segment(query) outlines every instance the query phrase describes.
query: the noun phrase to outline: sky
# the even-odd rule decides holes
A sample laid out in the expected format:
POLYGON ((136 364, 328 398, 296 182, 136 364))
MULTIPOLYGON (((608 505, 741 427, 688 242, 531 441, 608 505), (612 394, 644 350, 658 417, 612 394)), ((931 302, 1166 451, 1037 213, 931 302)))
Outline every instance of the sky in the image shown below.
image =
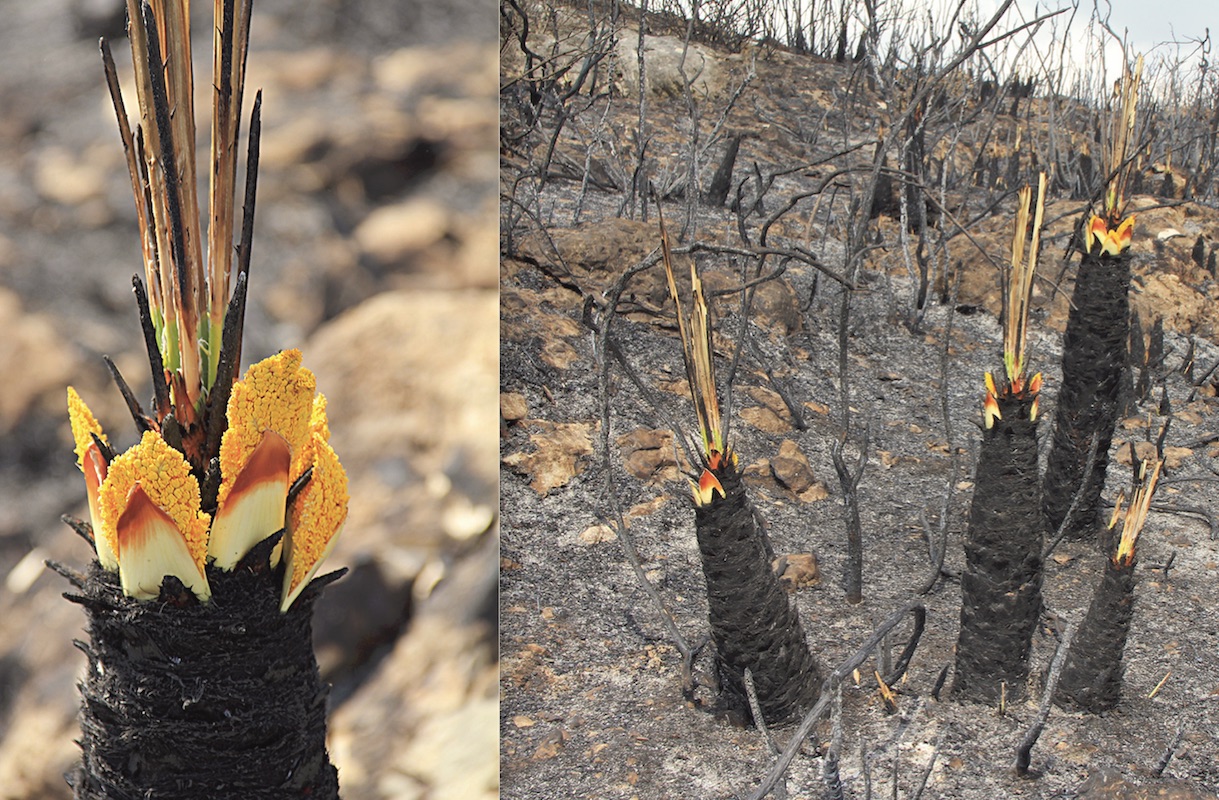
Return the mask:
MULTIPOLYGON (((1173 93, 1198 87, 1200 56, 1198 41, 1205 37, 1209 25, 1212 36, 1219 37, 1219 14, 1212 0, 1078 0, 1079 8, 1069 26, 1070 55, 1066 59, 1094 78, 1094 91, 1110 83, 1121 71, 1121 48, 1111 37, 1087 31, 1095 3, 1102 18, 1108 16, 1109 27, 1119 36, 1126 35, 1130 58, 1141 52, 1147 60, 1144 82, 1147 91, 1173 93), (1100 70, 1096 58, 1098 42, 1104 47, 1104 70, 1100 70), (1181 67, 1169 73, 1157 68, 1164 63, 1180 63, 1181 67), (1169 89, 1168 74, 1175 75, 1177 89, 1169 89), (1150 85, 1146 80, 1155 75, 1150 85)), ((1071 0, 1017 0, 999 29, 1005 30, 1053 10, 1071 7, 1071 0)), ((1066 28, 1071 15, 1069 11, 1043 25, 1034 40, 1036 46, 1023 52, 1021 64, 1033 62, 1049 53, 1058 53, 1057 46, 1051 44, 1066 28)), ((986 17, 998 7, 1002 0, 977 0, 978 11, 986 17)), ((934 8, 942 2, 955 3, 959 0, 913 0, 934 8)), ((1212 68, 1219 55, 1213 44, 1208 58, 1212 68)))
MULTIPOLYGON (((1111 0, 1110 26, 1119 34, 1125 29, 1129 31, 1133 42, 1141 50, 1147 50, 1157 43, 1173 39, 1182 40, 1186 38, 1201 39, 1205 34, 1206 28, 1210 27, 1212 36, 1219 35, 1219 8, 1207 0, 1111 0)), ((1102 11, 1106 4, 1101 3, 1102 11)))
MULTIPOLYGON (((1174 56, 1178 51, 1174 46, 1170 53, 1163 43, 1175 41, 1184 43, 1179 47, 1182 54, 1196 50, 1196 44, 1189 41, 1202 39, 1210 26, 1212 35, 1219 35, 1219 13, 1213 3, 1206 0, 1094 0, 1101 17, 1108 16, 1109 25, 1115 33, 1128 35, 1134 50, 1146 54, 1162 53, 1174 56)), ((1070 0, 1042 0, 1036 3, 1026 0, 1016 0, 1021 15, 1028 19, 1046 11, 1071 6, 1070 0)), ((1079 0, 1080 8, 1075 17, 1082 22, 1091 15, 1094 5, 1093 0, 1079 0)), ((998 7, 996 0, 983 0, 982 6, 998 7)))

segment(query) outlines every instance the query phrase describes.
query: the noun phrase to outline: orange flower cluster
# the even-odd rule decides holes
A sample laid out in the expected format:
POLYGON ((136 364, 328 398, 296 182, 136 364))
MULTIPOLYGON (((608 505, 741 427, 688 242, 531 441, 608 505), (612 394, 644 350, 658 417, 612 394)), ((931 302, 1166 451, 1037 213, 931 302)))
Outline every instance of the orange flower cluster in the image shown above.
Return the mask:
POLYGON ((1085 244, 1088 252, 1092 252, 1095 246, 1099 245, 1102 253, 1117 256, 1129 248, 1132 238, 1135 215, 1131 215, 1122 220, 1111 231, 1111 223, 1099 216, 1093 215, 1088 222, 1085 233, 1085 244))
POLYGON ((232 570, 256 544, 283 529, 284 541, 271 555, 271 567, 285 560, 281 610, 287 610, 331 551, 347 515, 347 476, 330 445, 324 397, 316 394, 314 374, 302 367, 300 350, 287 350, 251 366, 243 379, 234 383, 226 411, 228 424, 220 446, 220 483, 214 516, 202 511, 200 486, 185 457, 155 431, 146 431, 138 445, 112 458, 102 428, 74 389, 68 388, 68 406, 79 466, 85 474, 95 548, 102 567, 117 572, 126 595, 144 600, 157 598, 164 576, 174 575, 202 601, 211 599, 205 567, 209 562, 218 569, 232 570), (309 471, 308 483, 290 500, 290 489, 309 471))
POLYGON ((1001 419, 1002 415, 998 403, 998 398, 1001 391, 1004 396, 1022 398, 1032 396, 1033 400, 1030 409, 1030 421, 1036 421, 1038 415, 1039 393, 1043 383, 1042 375, 1039 371, 1026 381, 1020 376, 1005 382, 1001 389, 996 386, 992 373, 986 372, 984 378, 986 389, 986 395, 984 401, 984 422, 986 429, 992 428, 996 419, 1001 419))

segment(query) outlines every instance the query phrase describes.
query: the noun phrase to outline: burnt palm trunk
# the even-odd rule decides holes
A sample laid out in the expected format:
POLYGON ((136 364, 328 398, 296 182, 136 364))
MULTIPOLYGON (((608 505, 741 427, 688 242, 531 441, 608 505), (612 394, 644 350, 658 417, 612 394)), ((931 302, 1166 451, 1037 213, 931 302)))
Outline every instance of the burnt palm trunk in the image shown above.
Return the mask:
POLYGON ((85 576, 61 569, 81 591, 67 596, 86 610, 88 641, 76 643, 89 659, 81 690, 82 761, 68 777, 78 800, 155 797, 338 798, 337 773, 325 750, 327 686, 321 681, 311 643, 311 611, 321 586, 334 577, 321 578, 281 614, 279 580, 266 572, 208 570, 208 579, 217 591, 210 603, 197 603, 191 595, 164 589, 175 581, 168 578, 159 601, 143 602, 125 596, 116 575, 95 562, 85 576))
POLYGON ((705 505, 696 505, 696 530, 707 588, 721 707, 748 720, 751 716, 743 678, 745 669, 750 670, 765 723, 776 725, 792 722, 818 699, 822 677, 820 667, 807 646, 799 619, 771 567, 763 538, 756 525, 739 473, 730 460, 714 473, 724 491, 705 505))
POLYGON ((966 568, 962 576, 962 605, 960 634, 956 652, 955 693, 962 699, 992 703, 998 701, 1005 690, 1008 699, 1019 699, 1025 693, 1030 645, 1042 608, 1042 553, 1043 537, 1034 397, 1002 396, 996 399, 1001 414, 983 434, 966 541, 966 568))
POLYGON ((1090 604, 1088 611, 1071 646, 1055 696, 1055 703, 1064 707, 1097 713, 1113 709, 1120 700, 1121 684, 1124 671, 1123 654, 1132 618, 1135 580, 1134 564, 1120 565, 1106 558, 1104 574, 1090 604))
POLYGON ((1043 487, 1044 517, 1049 530, 1059 529, 1076 493, 1081 491, 1093 435, 1097 436, 1096 462, 1065 535, 1078 539, 1093 534, 1100 526, 1098 511, 1109 459, 1109 450, 1118 417, 1122 374, 1126 364, 1126 346, 1129 333, 1129 311, 1128 288, 1131 276, 1129 249, 1117 255, 1102 252, 1099 245, 1083 255, 1065 333, 1061 386, 1056 405, 1053 435, 1043 487))

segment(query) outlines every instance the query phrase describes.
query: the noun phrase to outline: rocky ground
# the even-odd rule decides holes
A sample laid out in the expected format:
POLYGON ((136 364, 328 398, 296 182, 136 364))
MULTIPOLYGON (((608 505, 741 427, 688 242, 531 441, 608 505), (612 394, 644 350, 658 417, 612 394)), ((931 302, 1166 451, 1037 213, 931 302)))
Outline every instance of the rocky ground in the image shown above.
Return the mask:
MULTIPOLYGON (((983 371, 1000 368, 995 270, 963 236, 951 245, 962 276, 956 303, 934 300, 922 324, 910 324, 910 284, 893 220, 879 220, 880 242, 860 274, 847 345, 853 427, 846 460, 854 464, 865 424, 871 432, 860 489, 865 552, 863 604, 845 604, 842 493, 831 461, 831 443, 839 434, 838 287, 809 267, 792 261, 782 275, 760 286, 748 326, 738 317, 741 262, 706 252, 697 258, 713 297, 720 376, 748 334, 731 394, 732 431, 753 500, 784 566, 812 648, 827 668, 845 660, 891 612, 912 601, 925 605, 928 625, 890 711, 881 701, 870 660, 843 692, 842 778, 847 797, 1214 798, 1219 790, 1219 626, 1213 614, 1219 571, 1214 512, 1219 405, 1211 379, 1196 386, 1181 373, 1193 338, 1197 380, 1219 357, 1214 320, 1215 276, 1191 260, 1191 245, 1219 238, 1219 212, 1195 203, 1157 208, 1172 198, 1140 195, 1132 301, 1146 325, 1163 320, 1166 356, 1151 378, 1165 386, 1173 412, 1167 477, 1140 546, 1139 582, 1121 707, 1097 718, 1053 709, 1033 755, 1031 778, 1014 775, 1016 747, 1037 714, 1036 702, 992 708, 951 699, 951 667, 960 611, 960 573, 980 419, 983 371), (932 571, 927 538, 936 537, 947 490, 945 569, 928 594, 918 592, 932 571), (949 682, 938 700, 931 696, 944 668, 949 682)), ((604 394, 597 383, 602 359, 584 319, 630 269, 644 263, 658 243, 657 223, 619 212, 625 196, 614 188, 615 158, 629 166, 638 96, 625 65, 617 97, 567 121, 552 178, 537 196, 529 192, 546 137, 522 139, 503 152, 504 246, 501 343, 501 500, 502 792, 510 798, 744 797, 757 787, 773 761, 764 736, 709 714, 710 693, 701 689, 694 705, 682 698, 681 655, 612 528, 618 508, 647 575, 685 639, 697 644, 707 636, 705 592, 674 424, 695 431, 677 337, 660 265, 633 274, 612 317, 612 335, 640 384, 615 360, 604 394), (593 163, 595 180, 581 186, 582 166, 593 163)), ((831 120, 848 89, 849 68, 778 53, 758 56, 756 77, 727 121, 726 130, 752 130, 740 149, 739 171, 815 162, 846 138, 816 144, 811 121, 831 120)), ((1049 438, 1072 265, 1058 295, 1052 285, 1080 205, 1054 199, 1031 326, 1031 357, 1046 376, 1041 436, 1049 438)), ((1067 542, 1055 550, 1044 575, 1048 613, 1034 644, 1034 699, 1063 629, 1083 617, 1101 562, 1093 544, 1067 542)), ((681 95, 660 87, 649 94, 651 176, 680 175, 689 131, 681 95)), ((841 223, 799 205, 774 241, 807 245, 831 269, 842 269, 841 223)), ((785 781, 789 797, 826 797, 821 771, 831 728, 823 721, 804 745, 785 781)), ((1106 498, 1131 479, 1118 448, 1160 430, 1157 398, 1132 407, 1116 438, 1106 498)), ((764 215, 746 214, 740 226, 752 232, 788 197, 809 191, 831 168, 799 170, 777 181, 764 215)), ((702 50, 697 80, 720 81, 720 99, 738 85, 749 59, 702 50)), ((733 213, 699 205, 697 241, 741 246, 733 213)), ((973 231, 980 247, 1000 263, 1010 242, 1009 203, 973 231)), ((680 41, 659 39, 650 46, 652 81, 663 81, 664 53, 681 53, 680 41)), ((511 40, 502 59, 506 98, 516 90, 511 40)), ((665 210, 671 231, 679 228, 686 207, 678 194, 665 210)), ((722 107, 700 105, 705 134, 722 107)), ((520 118, 505 112, 504 128, 521 132, 520 118)), ((865 115, 844 125, 864 130, 876 120, 865 115)), ((899 634, 878 657, 900 648, 899 634)))
MULTIPOLYGON (((263 88, 263 151, 247 330, 246 359, 299 345, 329 400, 333 442, 351 478, 351 518, 328 565, 352 569, 318 606, 315 643, 324 674, 333 683, 330 746, 346 798, 492 798, 497 793, 497 473, 494 418, 498 318, 494 132, 496 128, 494 18, 487 3, 258 1, 254 5, 247 94, 263 88)), ((81 612, 59 596, 68 587, 40 565, 49 557, 80 567, 90 553, 57 518, 84 512, 84 486, 73 462, 64 396, 68 383, 80 390, 121 448, 136 441, 118 394, 109 383, 100 356, 109 353, 135 384, 145 371, 129 276, 141 270, 130 188, 101 70, 96 39, 110 36, 122 75, 131 62, 115 2, 5 3, 0 36, 0 370, 0 772, 0 798, 68 797, 62 775, 76 757, 76 678, 85 661, 70 642, 81 633, 81 612)), ((210 4, 195 3, 197 76, 210 75, 210 4)))

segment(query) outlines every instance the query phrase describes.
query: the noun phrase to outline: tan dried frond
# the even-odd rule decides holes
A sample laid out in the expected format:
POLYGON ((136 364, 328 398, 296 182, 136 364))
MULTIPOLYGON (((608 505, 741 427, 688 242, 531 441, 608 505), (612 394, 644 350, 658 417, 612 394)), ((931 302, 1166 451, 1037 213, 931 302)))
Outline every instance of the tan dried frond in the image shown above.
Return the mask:
POLYGON ((195 161, 195 122, 188 4, 181 0, 127 0, 129 28, 141 121, 139 129, 144 141, 144 159, 158 256, 159 292, 150 296, 155 311, 164 317, 163 338, 170 346, 163 346, 166 368, 181 373, 187 398, 176 399, 197 405, 202 392, 198 356, 199 322, 204 316, 203 271, 195 161))
POLYGON ((1161 458, 1144 459, 1139 466, 1136 485, 1122 518, 1122 530, 1117 550, 1114 557, 1114 563, 1119 567, 1127 567, 1134 563, 1137 542, 1147 518, 1151 501, 1155 490, 1163 463, 1161 458))
POLYGON ((1026 367, 1027 326, 1033 283, 1039 252, 1041 227, 1043 223, 1046 185, 1046 176, 1043 171, 1039 175, 1036 205, 1032 206, 1032 187, 1027 185, 1020 189, 1012 243, 1012 254, 1004 298, 1004 321, 1003 342, 1005 371, 1009 387, 1016 392, 1024 388, 1026 367), (1031 243, 1026 247, 1030 214, 1034 217, 1031 243))
POLYGON ((725 450, 714 375, 712 332, 708 307, 696 264, 691 260, 690 273, 692 306, 688 322, 684 313, 675 277, 669 240, 662 215, 658 214, 661 237, 662 257, 671 294, 674 300, 688 382, 699 423, 704 452, 710 461, 715 454, 725 454, 725 450))
MULTIPOLYGON (((196 125, 189 0, 125 0, 136 90, 136 119, 128 121, 109 47, 102 41, 103 61, 124 148, 139 223, 147 289, 145 335, 159 353, 149 352, 155 378, 164 371, 164 388, 158 388, 158 420, 171 411, 182 425, 200 418, 204 401, 219 378, 228 383, 230 368, 220 377, 224 319, 231 301, 244 308, 244 294, 235 290, 229 278, 233 263, 236 203, 237 151, 252 0, 214 0, 213 98, 207 232, 203 228, 196 164, 196 125)), ((240 263, 244 273, 248 258, 257 157, 257 99, 250 129, 240 263)), ((229 335, 232 364, 239 362, 241 329, 239 323, 229 335)))
POLYGON ((1106 191, 1104 211, 1111 228, 1120 220, 1126 200, 1126 191, 1133 164, 1130 151, 1134 138, 1138 96, 1144 60, 1140 54, 1132 71, 1128 65, 1124 65, 1122 78, 1117 88, 1117 106, 1116 115, 1105 143, 1105 168, 1110 177, 1106 191))
MULTIPOLYGON (((214 0, 214 29, 211 140, 212 155, 210 177, 208 247, 209 325, 214 337, 222 327, 230 293, 233 256, 234 224, 239 135, 249 30, 250 0, 214 0)), ((208 354, 208 374, 214 378, 219 358, 219 348, 213 346, 208 354)))

